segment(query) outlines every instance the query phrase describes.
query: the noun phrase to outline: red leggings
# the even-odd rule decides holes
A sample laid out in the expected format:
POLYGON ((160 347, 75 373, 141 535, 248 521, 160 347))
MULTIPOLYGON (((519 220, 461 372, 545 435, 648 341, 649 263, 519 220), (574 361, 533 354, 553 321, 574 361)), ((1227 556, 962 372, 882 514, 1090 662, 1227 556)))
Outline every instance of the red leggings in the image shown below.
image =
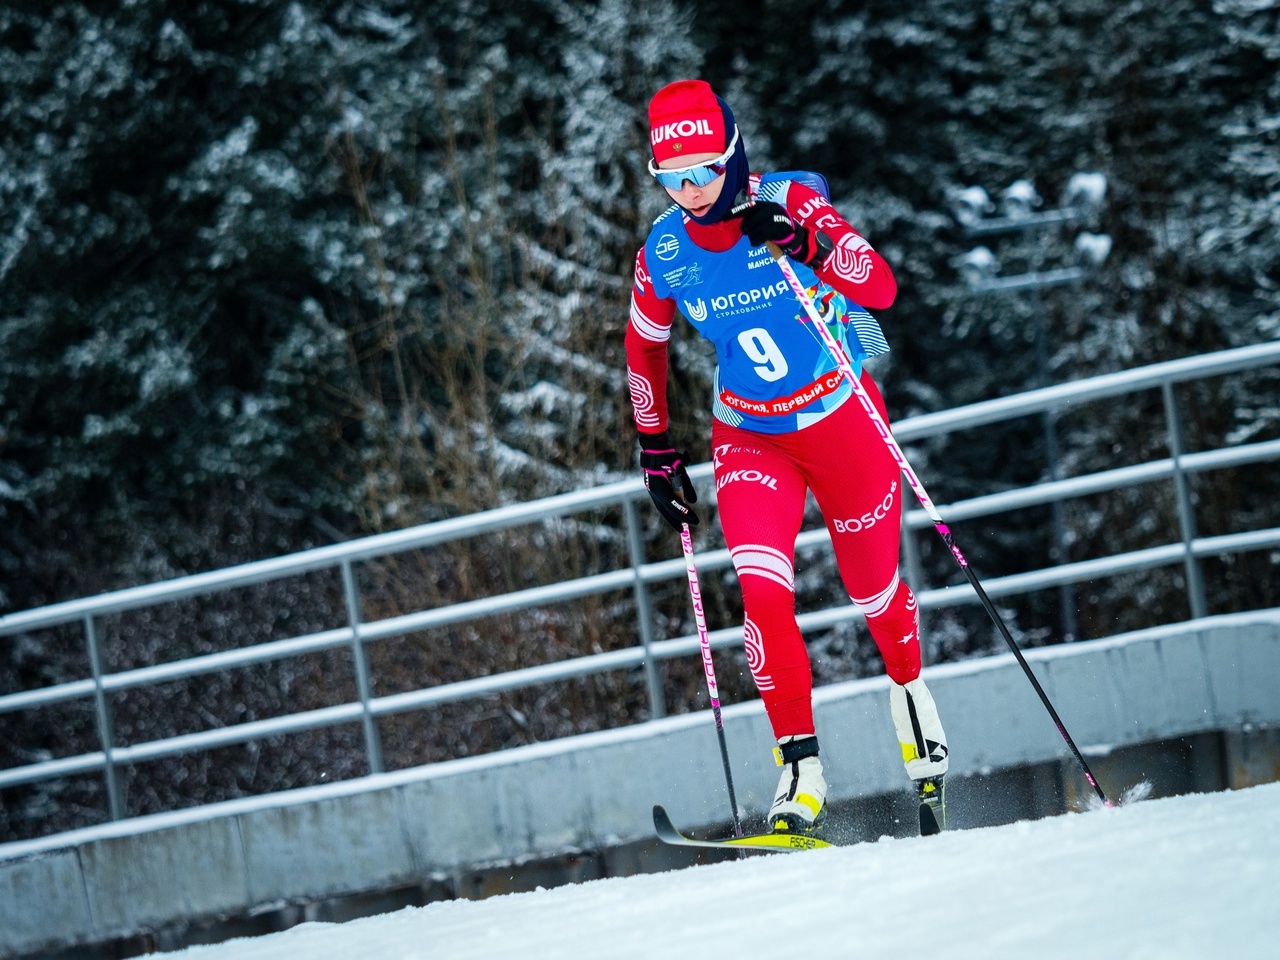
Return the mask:
MULTIPOLYGON (((904 489, 898 466, 855 396, 827 417, 797 432, 778 435, 753 433, 716 421, 712 432, 714 468, 720 522, 743 591, 747 659, 777 737, 814 733, 811 664, 794 614, 794 550, 802 519, 807 488, 812 490, 830 531, 841 576, 853 602, 864 615, 891 678, 900 685, 918 677, 921 665, 917 603, 898 573, 900 511, 904 489)), ((883 400, 869 373, 860 378, 887 422, 883 400)))

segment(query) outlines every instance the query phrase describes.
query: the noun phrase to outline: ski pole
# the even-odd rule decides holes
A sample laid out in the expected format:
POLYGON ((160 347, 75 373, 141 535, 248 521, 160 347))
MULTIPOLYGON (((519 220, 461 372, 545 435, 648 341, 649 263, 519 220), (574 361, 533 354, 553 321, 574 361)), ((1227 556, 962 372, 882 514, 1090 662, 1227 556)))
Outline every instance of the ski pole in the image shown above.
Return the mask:
POLYGON ((1017 660, 1080 766, 1087 780, 1105 805, 1112 806, 1013 638, 1004 621, 954 540, 953 535, 941 517, 923 485, 909 464, 902 450, 865 388, 855 375, 847 355, 825 324, 787 258, 775 244, 770 243, 769 248, 792 290, 817 329, 826 348, 847 380, 944 542, 961 568, 984 608, 994 623, 1017 660))
POLYGON ((700 641, 702 658, 724 769, 728 793, 732 811, 735 837, 743 836, 733 782, 712 656, 695 562, 689 525, 684 523, 681 530, 681 539, 694 614, 700 641))

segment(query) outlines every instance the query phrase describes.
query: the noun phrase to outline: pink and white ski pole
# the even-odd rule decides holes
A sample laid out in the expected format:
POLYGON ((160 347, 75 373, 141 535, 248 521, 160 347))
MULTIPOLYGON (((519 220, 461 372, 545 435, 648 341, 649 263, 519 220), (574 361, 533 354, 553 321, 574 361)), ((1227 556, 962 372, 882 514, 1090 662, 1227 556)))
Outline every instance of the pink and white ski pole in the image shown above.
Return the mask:
POLYGON ((685 522, 681 529, 681 539, 695 620, 700 640, 702 660, 721 753, 732 812, 735 837, 743 836, 733 782, 710 643, 708 635, 689 525, 685 522))
POLYGON ((775 244, 770 243, 769 248, 797 299, 805 310, 831 356, 851 386, 854 394, 867 414, 946 545, 961 568, 984 608, 1010 648, 1054 722, 1060 734, 1079 763, 1085 777, 1104 805, 1112 806, 1084 758, 1028 664, 1001 616, 957 545, 951 532, 943 520, 867 391, 856 376, 846 353, 827 327, 787 258, 775 244))

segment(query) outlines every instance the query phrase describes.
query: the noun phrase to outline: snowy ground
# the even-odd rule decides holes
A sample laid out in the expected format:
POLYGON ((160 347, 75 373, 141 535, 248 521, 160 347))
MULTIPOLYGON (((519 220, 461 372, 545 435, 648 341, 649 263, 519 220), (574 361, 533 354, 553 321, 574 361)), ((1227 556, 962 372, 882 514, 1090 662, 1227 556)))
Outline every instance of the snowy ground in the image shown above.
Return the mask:
POLYGON ((923 957, 1036 959, 1280 957, 1280 783, 1241 791, 1148 801, 1128 807, 944 834, 936 838, 888 839, 840 849, 759 857, 661 874, 604 880, 481 901, 450 901, 341 924, 306 924, 279 934, 181 951, 184 960, 365 960, 600 957, 615 958, 885 958, 923 957))

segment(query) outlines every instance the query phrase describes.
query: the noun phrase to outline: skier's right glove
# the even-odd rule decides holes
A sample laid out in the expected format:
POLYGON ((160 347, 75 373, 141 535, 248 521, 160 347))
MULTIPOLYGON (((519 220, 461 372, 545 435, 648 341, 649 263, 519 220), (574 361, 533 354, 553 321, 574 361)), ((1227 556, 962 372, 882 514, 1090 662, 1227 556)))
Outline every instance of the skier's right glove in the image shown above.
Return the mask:
POLYGON ((641 455, 640 460, 646 487, 658 511, 673 529, 680 531, 683 524, 695 526, 699 523, 698 517, 688 505, 697 502, 697 495, 683 462, 688 456, 675 450, 666 431, 658 434, 640 434, 641 455))

